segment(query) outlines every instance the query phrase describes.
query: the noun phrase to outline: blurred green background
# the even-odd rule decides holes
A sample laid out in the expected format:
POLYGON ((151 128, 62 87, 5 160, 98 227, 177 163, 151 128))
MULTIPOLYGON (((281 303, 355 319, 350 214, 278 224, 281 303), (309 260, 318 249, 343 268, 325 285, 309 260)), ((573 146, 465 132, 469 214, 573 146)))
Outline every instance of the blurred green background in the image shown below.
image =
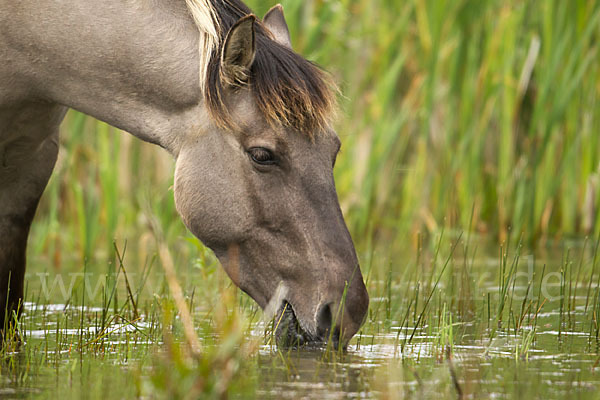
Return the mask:
MULTIPOLYGON (((290 0, 282 1, 296 50, 332 73, 342 89, 342 112, 336 128, 344 144, 335 171, 340 201, 359 252, 393 246, 416 246, 419 237, 431 237, 441 230, 470 231, 496 242, 521 237, 530 245, 544 245, 563 238, 597 235, 600 231, 600 141, 598 131, 600 124, 600 3, 594 0, 552 1, 449 0, 342 0, 338 1, 290 0)), ((125 238, 140 261, 154 251, 149 219, 159 220, 170 245, 182 259, 198 248, 176 214, 171 187, 174 163, 166 153, 81 114, 71 111, 62 127, 60 160, 38 210, 29 252, 59 267, 64 259, 88 260, 112 254, 112 240, 125 238)), ((256 0, 246 2, 261 16, 274 4, 256 0)))

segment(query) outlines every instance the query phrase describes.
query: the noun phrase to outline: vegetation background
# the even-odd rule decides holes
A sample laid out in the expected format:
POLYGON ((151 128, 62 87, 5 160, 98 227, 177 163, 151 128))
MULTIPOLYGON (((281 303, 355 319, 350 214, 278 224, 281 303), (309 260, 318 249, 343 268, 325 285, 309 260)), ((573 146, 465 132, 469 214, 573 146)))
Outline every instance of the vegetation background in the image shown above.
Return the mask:
MULTIPOLYGON (((341 88, 343 111, 336 126, 344 145, 335 170, 339 197, 351 232, 360 249, 381 243, 416 243, 416 236, 437 233, 442 228, 472 231, 502 242, 510 230, 533 245, 560 238, 599 234, 600 230, 600 4, 596 1, 413 0, 343 1, 283 0, 295 50, 332 72, 341 88)), ((162 222, 169 244, 183 247, 180 238, 187 235, 176 213, 171 189, 174 162, 165 153, 90 118, 71 111, 62 129, 60 159, 39 209, 31 241, 33 254, 45 254, 59 266, 64 253, 87 259, 111 249, 114 237, 144 244, 150 234, 145 218, 151 215, 162 222)), ((261 16, 273 4, 269 2, 251 0, 246 2, 261 16)))
MULTIPOLYGON (((520 356, 534 338, 510 320, 513 305, 508 289, 516 271, 503 251, 493 273, 499 273, 500 298, 478 308, 472 304, 478 299, 476 269, 467 262, 469 241, 459 249, 465 260, 464 268, 435 281, 435 274, 445 271, 444 258, 437 255, 442 231, 450 238, 473 237, 490 244, 493 250, 519 242, 529 249, 546 249, 579 243, 600 233, 600 2, 593 0, 282 0, 295 50, 332 72, 341 89, 342 111, 336 126, 343 143, 335 170, 339 198, 359 254, 372 298, 385 298, 384 303, 374 303, 365 330, 373 333, 387 330, 389 321, 413 321, 415 331, 427 321, 447 328, 440 342, 446 343, 454 321, 481 320, 489 326, 491 317, 500 328, 503 318, 521 335, 515 351, 520 356), (401 282, 415 282, 410 288, 400 288, 401 282)), ((179 274, 198 277, 183 284, 188 299, 207 304, 225 338, 239 332, 239 315, 219 322, 219 305, 228 295, 227 282, 211 254, 184 227, 175 209, 172 190, 174 162, 164 151, 72 110, 62 126, 59 161, 39 207, 30 240, 28 274, 94 271, 116 273, 119 264, 113 241, 123 251, 125 241, 128 273, 141 275, 157 256, 157 242, 167 243, 179 274)), ((589 283, 582 321, 596 321, 598 294, 591 256, 587 254, 578 267, 589 283)), ((537 304, 514 304, 515 314, 521 317, 543 305, 536 290, 537 304)), ((561 294, 572 273, 568 253, 561 272, 561 294)), ((260 17, 274 2, 247 0, 260 17)), ((247 298, 241 298, 247 314, 256 311, 247 298)), ((599 333, 598 323, 586 326, 590 337, 599 333)), ((168 293, 163 282, 153 287, 158 293, 168 293)), ((561 300, 558 326, 559 338, 564 306, 561 300)), ((30 294, 35 294, 36 281, 30 278, 30 294)), ((211 322, 197 329, 212 333, 211 322)), ((203 366, 209 372, 215 365, 207 361, 203 366)), ((533 386, 531 393, 546 393, 533 386)), ((535 376, 525 369, 522 377, 535 376)))

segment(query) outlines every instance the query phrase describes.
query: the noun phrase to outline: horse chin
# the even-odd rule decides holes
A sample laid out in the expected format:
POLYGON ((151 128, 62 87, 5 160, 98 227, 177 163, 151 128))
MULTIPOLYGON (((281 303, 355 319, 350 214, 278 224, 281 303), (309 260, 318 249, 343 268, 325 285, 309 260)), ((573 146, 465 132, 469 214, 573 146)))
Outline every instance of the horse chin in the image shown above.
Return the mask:
MULTIPOLYGON (((327 341, 327 337, 323 338, 318 335, 311 334, 308 329, 303 328, 303 324, 298 319, 292 305, 284 300, 277 314, 275 320, 276 327, 275 331, 275 335, 278 346, 285 348, 294 348, 313 349, 317 350, 325 348, 327 341)), ((332 339, 334 348, 338 349, 338 342, 332 339)))

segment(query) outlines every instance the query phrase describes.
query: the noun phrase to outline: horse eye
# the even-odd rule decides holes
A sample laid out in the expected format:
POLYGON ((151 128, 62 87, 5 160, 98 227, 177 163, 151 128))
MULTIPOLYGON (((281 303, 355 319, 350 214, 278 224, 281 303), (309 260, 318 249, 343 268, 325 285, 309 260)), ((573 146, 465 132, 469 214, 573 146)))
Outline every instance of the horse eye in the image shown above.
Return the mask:
POLYGON ((277 163, 274 154, 269 150, 265 148, 261 147, 255 147, 248 150, 249 155, 254 162, 261 165, 271 165, 277 163))

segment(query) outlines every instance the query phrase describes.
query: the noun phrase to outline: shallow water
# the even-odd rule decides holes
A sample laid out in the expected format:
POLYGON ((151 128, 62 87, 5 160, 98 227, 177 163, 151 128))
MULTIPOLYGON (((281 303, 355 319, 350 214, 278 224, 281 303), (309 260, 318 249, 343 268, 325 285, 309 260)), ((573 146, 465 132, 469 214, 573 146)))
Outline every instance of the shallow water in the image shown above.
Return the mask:
MULTIPOLYGON (((510 398, 519 393, 530 393, 536 397, 559 397, 576 395, 580 398, 596 398, 600 380, 597 370, 598 348, 595 340, 590 342, 589 333, 575 330, 558 333, 552 322, 559 313, 550 312, 540 318, 542 330, 535 332, 535 340, 525 357, 517 354, 521 337, 508 334, 498 334, 493 340, 471 339, 466 334, 460 343, 453 343, 450 360, 444 350, 440 350, 436 335, 415 334, 412 344, 401 344, 410 337, 412 328, 391 327, 388 333, 361 336, 361 345, 351 344, 345 354, 311 350, 291 350, 281 353, 272 345, 261 345, 250 364, 257 383, 254 393, 238 393, 237 396, 255 395, 261 398, 366 398, 377 397, 400 398, 433 398, 441 394, 450 398, 458 396, 451 373, 455 373, 462 392, 498 398, 510 398)), ((99 354, 78 354, 77 346, 80 334, 87 338, 97 336, 99 332, 95 327, 75 328, 57 328, 63 346, 49 346, 49 352, 62 352, 59 362, 52 363, 52 355, 46 355, 48 363, 35 366, 35 355, 22 366, 16 357, 16 371, 4 377, 2 394, 20 397, 56 393, 83 394, 91 380, 100 380, 105 385, 123 385, 123 397, 136 396, 135 387, 123 374, 128 375, 135 364, 157 350, 162 340, 145 341, 137 332, 150 332, 151 322, 139 321, 133 325, 126 323, 111 323, 102 344, 105 349, 99 354)), ((56 323, 48 322, 54 313, 64 313, 59 305, 45 308, 46 323, 38 319, 37 328, 27 331, 25 347, 43 349, 48 342, 57 343, 56 323)), ((114 394, 114 390, 97 387, 98 396, 105 390, 114 394)), ((82 311, 71 309, 74 319, 82 311)), ((94 315, 98 311, 85 310, 94 315)), ((262 341, 261 335, 253 338, 262 341)))
MULTIPOLYGON (((368 397, 384 394, 395 397, 395 390, 401 390, 404 395, 426 395, 428 388, 443 387, 448 395, 452 395, 448 374, 451 368, 447 361, 439 360, 430 337, 417 337, 418 344, 405 347, 402 354, 389 334, 363 338, 371 343, 359 347, 355 345, 350 346, 347 353, 329 360, 322 351, 293 350, 285 354, 285 362, 271 346, 263 346, 256 356, 256 374, 260 381, 256 394, 261 397, 286 398, 297 398, 305 396, 316 398, 368 397)), ((490 343, 473 341, 454 346, 452 364, 462 375, 467 374, 473 377, 460 379, 460 385, 475 384, 486 393, 508 398, 513 392, 507 392, 507 377, 514 379, 513 383, 527 391, 530 386, 553 395, 560 395, 568 393, 594 394, 600 382, 594 367, 597 362, 597 352, 590 353, 588 338, 580 332, 567 332, 563 343, 558 342, 556 331, 539 332, 536 344, 528 353, 528 360, 519 360, 515 355, 515 344, 518 340, 511 336, 497 338, 490 343), (516 374, 518 370, 526 373, 520 379, 516 374)), ((117 365, 127 365, 137 360, 124 357, 122 347, 127 345, 122 333, 133 328, 111 327, 111 335, 103 344, 111 348, 100 357, 85 357, 85 363, 100 364, 94 367, 88 366, 87 373, 69 356, 63 362, 64 366, 40 366, 32 380, 23 385, 9 385, 20 394, 53 392, 57 389, 54 377, 59 381, 64 380, 72 385, 73 369, 79 370, 80 379, 98 379, 98 373, 103 381, 112 380, 117 365)), ((46 340, 54 341, 56 334, 39 329, 28 333, 27 346, 34 346, 46 340)), ((71 341, 76 342, 80 331, 76 329, 62 329, 59 335, 74 336, 71 341)), ((135 353, 139 354, 144 347, 150 349, 153 345, 137 343, 135 353)), ((74 350, 71 345, 60 351, 67 355, 74 350)))
MULTIPOLYGON (((565 278, 542 284, 543 277, 536 272, 528 293, 528 280, 512 279, 502 320, 495 318, 503 282, 487 270, 499 267, 488 261, 471 264, 468 278, 460 279, 461 269, 456 267, 440 280, 421 321, 411 305, 412 297, 419 298, 418 311, 427 300, 426 275, 420 280, 382 279, 374 275, 369 285, 372 296, 370 317, 344 353, 328 350, 276 349, 267 333, 270 324, 260 321, 260 313, 247 297, 235 293, 234 307, 250 325, 242 328, 239 338, 226 317, 224 323, 215 305, 193 303, 197 332, 207 357, 205 374, 211 375, 216 387, 228 369, 236 370, 228 395, 235 398, 318 399, 362 398, 600 398, 600 349, 594 313, 598 308, 597 274, 590 268, 567 267, 560 261, 547 268, 546 273, 557 273, 565 278), (251 351, 240 353, 237 349, 253 344, 251 351), (228 348, 233 349, 227 358, 218 354, 228 348)), ((0 397, 156 398, 169 397, 178 390, 168 385, 185 385, 190 373, 176 358, 163 357, 172 339, 184 341, 179 320, 167 317, 156 279, 151 291, 156 295, 138 298, 139 315, 135 316, 128 303, 125 287, 118 287, 120 309, 102 306, 102 301, 83 307, 75 296, 61 303, 27 302, 20 325, 24 344, 2 354, 0 397)), ((205 296, 220 292, 215 288, 206 286, 205 296)), ((38 293, 33 284, 29 293, 38 293)))

